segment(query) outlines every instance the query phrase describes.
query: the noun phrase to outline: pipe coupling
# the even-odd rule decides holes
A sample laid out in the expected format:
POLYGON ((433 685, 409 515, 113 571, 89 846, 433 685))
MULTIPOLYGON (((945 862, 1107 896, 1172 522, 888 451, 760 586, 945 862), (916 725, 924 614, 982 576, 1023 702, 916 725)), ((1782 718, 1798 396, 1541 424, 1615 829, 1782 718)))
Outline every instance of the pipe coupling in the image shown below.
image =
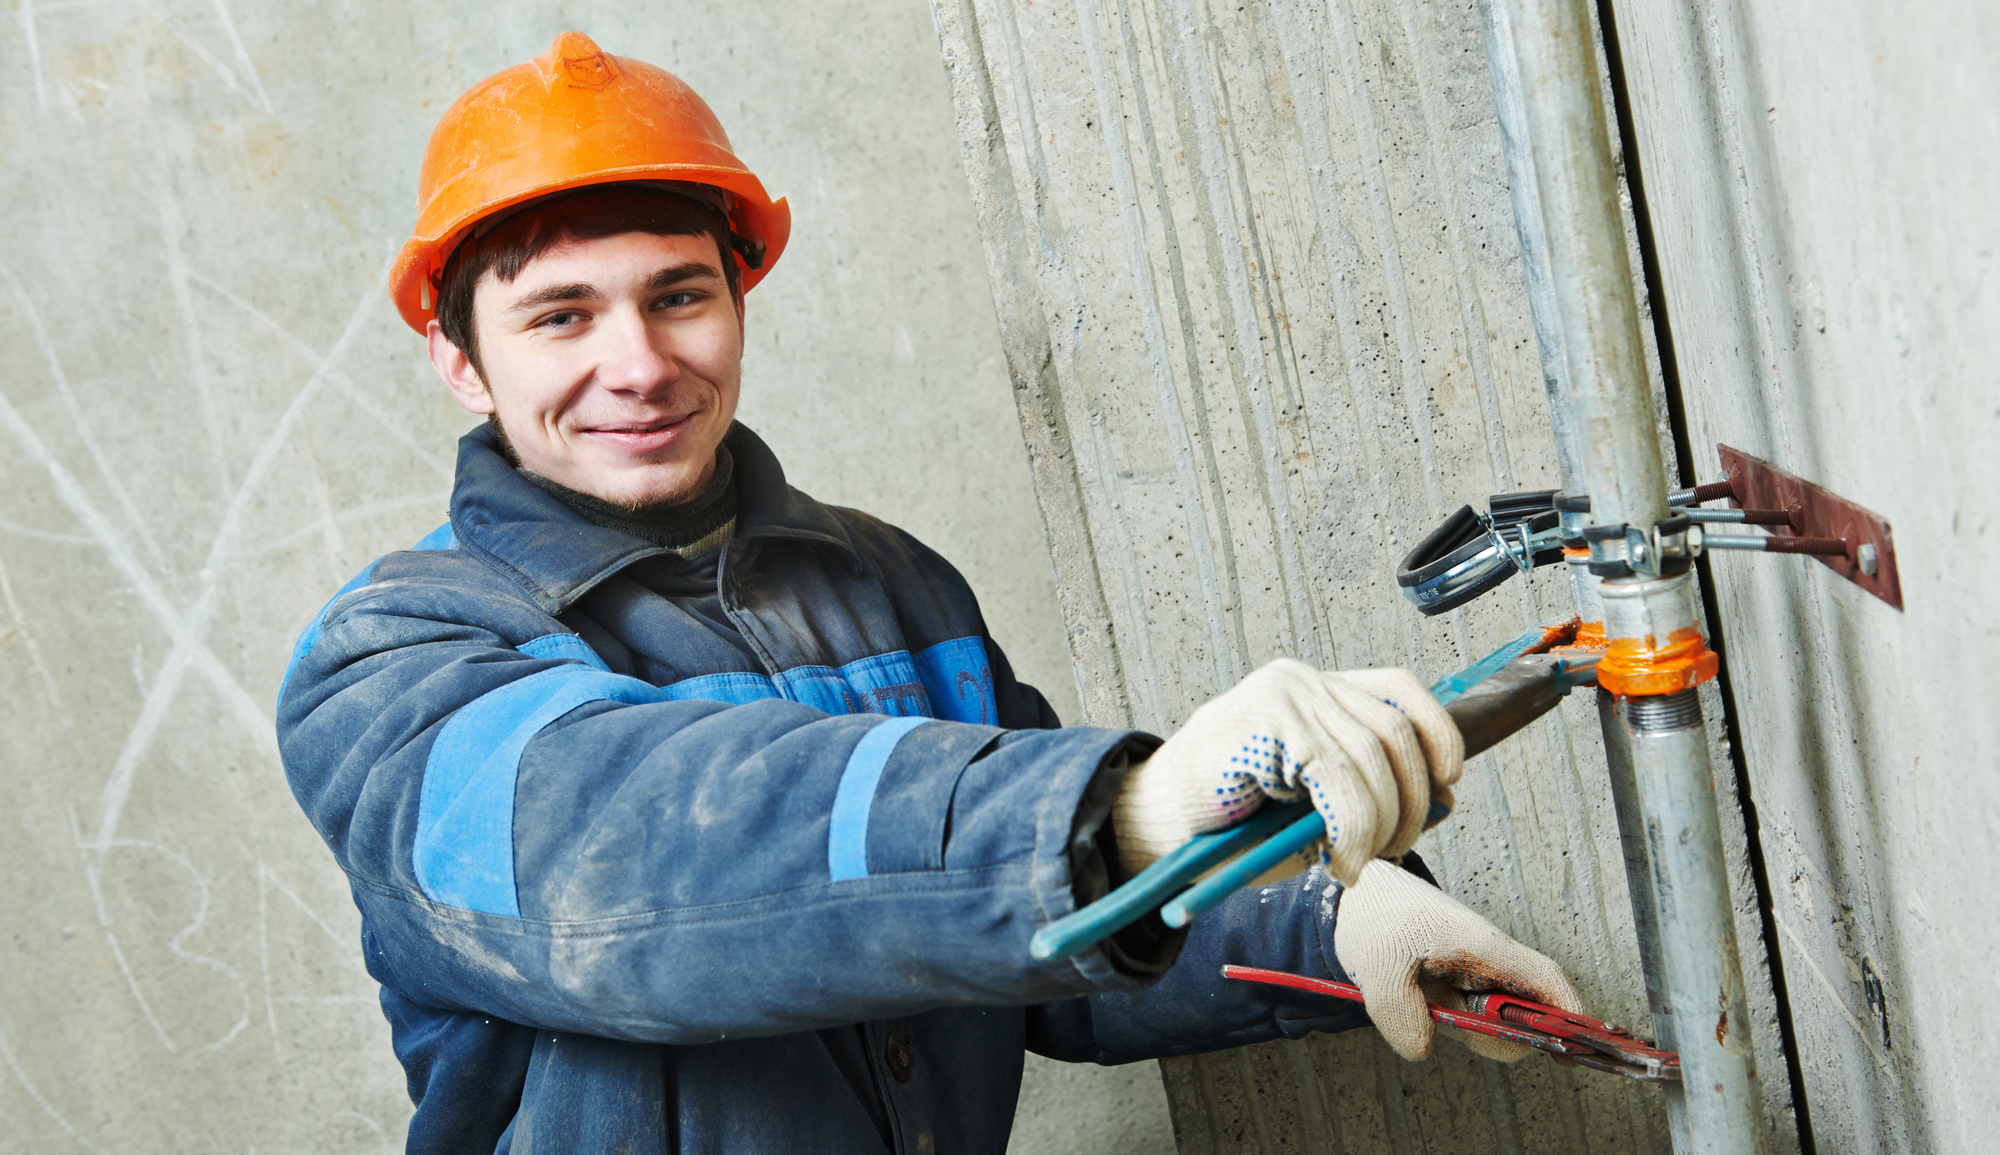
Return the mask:
POLYGON ((1657 579, 1602 582, 1599 587, 1603 599, 1608 647, 1598 665, 1599 685, 1621 698, 1669 695, 1692 689, 1719 672, 1719 657, 1707 647, 1697 624, 1692 583, 1687 574, 1657 579))
POLYGON ((1653 636, 1612 639, 1597 667, 1599 685, 1622 698, 1630 698, 1681 694, 1716 676, 1719 670, 1719 656, 1707 647, 1699 631, 1691 626, 1672 633, 1664 645, 1658 644, 1653 636))

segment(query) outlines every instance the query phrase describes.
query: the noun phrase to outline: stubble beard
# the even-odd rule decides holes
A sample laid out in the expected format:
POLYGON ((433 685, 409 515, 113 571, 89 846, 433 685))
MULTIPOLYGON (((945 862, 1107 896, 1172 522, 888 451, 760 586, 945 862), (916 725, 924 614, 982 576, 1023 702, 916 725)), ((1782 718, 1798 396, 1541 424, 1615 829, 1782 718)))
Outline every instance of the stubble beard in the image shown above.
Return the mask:
POLYGON ((517 470, 521 469, 520 458, 496 412, 487 414, 486 422, 495 435, 500 453, 508 464, 517 470))
MULTIPOLYGON (((638 514, 652 509, 682 505, 700 496, 702 487, 697 486, 693 491, 658 501, 613 500, 594 494, 586 494, 629 513, 638 514)), ((494 433, 499 451, 507 463, 519 472, 533 474, 521 464, 521 460, 496 411, 487 415, 487 423, 494 433)))

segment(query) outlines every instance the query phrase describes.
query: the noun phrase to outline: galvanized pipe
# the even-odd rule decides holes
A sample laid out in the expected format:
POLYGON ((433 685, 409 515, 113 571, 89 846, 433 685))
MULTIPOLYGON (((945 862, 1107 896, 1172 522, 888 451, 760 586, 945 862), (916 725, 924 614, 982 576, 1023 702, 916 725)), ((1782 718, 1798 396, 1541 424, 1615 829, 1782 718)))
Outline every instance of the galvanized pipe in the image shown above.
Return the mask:
MULTIPOLYGON (((1676 1048, 1682 1055, 1686 1151, 1759 1153, 1766 1128, 1749 1027, 1748 1009, 1734 927, 1733 905, 1724 864, 1708 743, 1697 688, 1671 694, 1620 698, 1617 710, 1642 808, 1659 928, 1659 953, 1676 1048)), ((1693 584, 1686 576, 1604 582, 1607 634, 1614 638, 1662 638, 1694 620, 1693 584)))
MULTIPOLYGON (((1539 194, 1528 138, 1525 109, 1511 28, 1504 6, 1496 0, 1481 0, 1480 8, 1486 27, 1486 47, 1518 241, 1522 250, 1524 276, 1544 384, 1550 403, 1549 412, 1563 492, 1587 493, 1581 443, 1567 398, 1567 368, 1539 194)), ((1567 566, 1575 608, 1583 621, 1601 621, 1602 613, 1595 584, 1581 559, 1572 558, 1567 566)))
MULTIPOLYGON (((1582 443, 1583 471, 1593 524, 1649 529, 1670 513, 1667 479, 1660 447, 1596 57, 1594 31, 1585 0, 1496 0, 1513 42, 1563 348, 1567 410, 1582 443)), ((1682 1060, 1685 1130, 1676 1127, 1675 1146, 1682 1151, 1760 1153, 1764 1127, 1706 737, 1696 689, 1671 694, 1622 699, 1607 741, 1623 738, 1643 820, 1658 927, 1658 965, 1682 1060)), ((1690 574, 1613 579, 1600 582, 1608 638, 1643 652, 1698 626, 1690 574)), ((1599 559, 1614 557, 1619 547, 1607 544, 1599 559)), ((1635 908, 1644 887, 1634 886, 1635 908)))
POLYGON ((1650 526, 1668 513, 1668 490, 1645 363, 1643 343, 1597 67, 1594 34, 1585 0, 1502 0, 1513 35, 1565 357, 1594 523, 1650 526))
MULTIPOLYGON (((1563 492, 1580 495, 1589 491, 1583 467, 1582 445, 1574 418, 1558 310, 1511 23, 1502 0, 1481 0, 1480 9, 1486 27, 1486 49, 1528 298, 1546 390, 1563 492)), ((1677 1050, 1673 1019, 1667 1004, 1653 876, 1631 752, 1612 695, 1599 691, 1598 714, 1606 752, 1608 781, 1616 818, 1653 1039, 1658 1047, 1677 1050)), ((1575 608, 1583 622, 1602 622, 1604 613, 1596 579, 1588 571, 1586 558, 1570 555, 1567 564, 1575 608)), ((1677 1151, 1689 1150, 1681 1086, 1671 1084, 1661 1087, 1671 1142, 1677 1151)), ((1586 514, 1563 513, 1566 530, 1588 521, 1586 514)), ((1687 504, 1699 500, 1693 491, 1675 494, 1687 504)))
MULTIPOLYGON (((1658 919, 1658 903, 1632 751, 1620 717, 1617 698, 1599 689, 1597 706, 1606 746, 1607 774, 1619 833, 1654 1044, 1663 1050, 1679 1050, 1676 1027, 1667 998, 1658 919)), ((1689 1151, 1684 1098, 1680 1084, 1662 1085, 1670 1137, 1676 1151, 1689 1151)))
POLYGON ((1560 403, 1566 389, 1565 356, 1533 159, 1529 150, 1525 107, 1515 55, 1512 31, 1504 7, 1495 0, 1481 0, 1480 9, 1486 24, 1486 47, 1518 240, 1522 251, 1524 276, 1545 387, 1551 402, 1551 422, 1564 492, 1585 493, 1581 442, 1567 405, 1560 403))

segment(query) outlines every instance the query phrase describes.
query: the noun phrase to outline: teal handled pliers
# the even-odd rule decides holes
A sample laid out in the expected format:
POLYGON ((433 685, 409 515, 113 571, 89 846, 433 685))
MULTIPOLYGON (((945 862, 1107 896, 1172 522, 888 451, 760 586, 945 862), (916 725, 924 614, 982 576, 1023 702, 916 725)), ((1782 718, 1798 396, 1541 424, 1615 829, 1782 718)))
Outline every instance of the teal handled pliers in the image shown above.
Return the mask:
MULTIPOLYGON (((1308 801, 1266 806, 1236 826, 1198 835, 1095 902, 1040 929, 1030 941, 1030 953, 1037 960, 1059 959, 1080 952, 1157 909, 1168 927, 1182 927, 1238 889, 1325 836, 1325 823, 1308 801)), ((1553 656, 1546 651, 1573 640, 1577 621, 1572 619, 1531 629, 1460 672, 1438 681, 1429 689, 1461 729, 1467 759, 1486 750, 1548 712, 1573 686, 1595 683, 1595 656, 1553 656)), ((1425 828, 1435 825, 1450 814, 1447 807, 1433 803, 1425 828)))

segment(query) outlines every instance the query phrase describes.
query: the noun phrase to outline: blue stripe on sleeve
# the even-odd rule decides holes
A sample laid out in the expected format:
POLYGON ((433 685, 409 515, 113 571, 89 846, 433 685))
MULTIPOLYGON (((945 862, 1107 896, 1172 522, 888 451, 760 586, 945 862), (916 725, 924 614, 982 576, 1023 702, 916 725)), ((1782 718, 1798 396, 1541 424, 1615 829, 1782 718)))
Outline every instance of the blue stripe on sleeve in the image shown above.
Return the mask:
POLYGON ((771 678, 758 674, 746 672, 726 672, 683 679, 662 689, 669 699, 678 701, 693 700, 713 701, 736 705, 782 697, 771 678))
POLYGON ((937 644, 914 655, 913 663, 919 677, 928 690, 929 700, 936 717, 959 722, 997 725, 999 720, 989 659, 983 640, 978 637, 964 637, 937 644))
MULTIPOLYGON (((322 607, 298 639, 277 696, 281 700, 294 670, 316 645, 322 633, 324 620, 332 605, 345 595, 370 584, 373 573, 382 559, 377 558, 339 589, 322 607)), ((457 543, 454 531, 448 521, 426 535, 412 546, 412 550, 455 550, 457 543)))
POLYGON ((900 717, 934 717, 927 688, 920 680, 908 652, 900 650, 859 660, 840 667, 840 674, 860 699, 859 712, 871 712, 900 717))
POLYGON ((455 532, 449 520, 426 535, 410 548, 414 551, 450 550, 458 547, 455 532))
POLYGON ((571 633, 553 633, 532 639, 516 647, 518 651, 537 658, 550 659, 569 659, 579 661, 598 670, 608 671, 608 667, 594 649, 578 635, 571 633))
POLYGON ((796 701, 830 714, 876 713, 895 717, 940 717, 955 721, 996 724, 998 720, 986 650, 980 637, 966 637, 935 645, 914 656, 903 650, 864 658, 836 668, 823 665, 798 666, 769 677, 751 672, 729 672, 686 678, 664 688, 673 700, 706 700, 737 704, 776 698, 796 701))
POLYGON ((514 872, 513 813, 519 762, 528 743, 549 724, 586 702, 605 700, 634 704, 665 700, 661 691, 639 680, 572 665, 547 669, 490 691, 455 712, 440 731, 424 770, 412 859, 417 879, 427 897, 444 905, 518 918, 519 910, 514 872))
POLYGON ((835 668, 821 665, 795 667, 778 673, 773 680, 780 693, 785 697, 830 714, 866 713, 870 711, 856 697, 854 690, 835 668))
POLYGON ((282 700, 290 678, 300 663, 309 655, 321 636, 326 615, 334 603, 346 595, 370 584, 373 572, 382 559, 378 558, 343 585, 319 610, 297 640, 294 650, 278 691, 278 700, 282 700))
POLYGON ((918 717, 901 717, 888 719, 866 732, 851 753, 836 790, 829 831, 828 856, 830 873, 834 882, 867 877, 868 873, 866 852, 869 814, 879 780, 894 749, 906 735, 930 719, 918 717))

